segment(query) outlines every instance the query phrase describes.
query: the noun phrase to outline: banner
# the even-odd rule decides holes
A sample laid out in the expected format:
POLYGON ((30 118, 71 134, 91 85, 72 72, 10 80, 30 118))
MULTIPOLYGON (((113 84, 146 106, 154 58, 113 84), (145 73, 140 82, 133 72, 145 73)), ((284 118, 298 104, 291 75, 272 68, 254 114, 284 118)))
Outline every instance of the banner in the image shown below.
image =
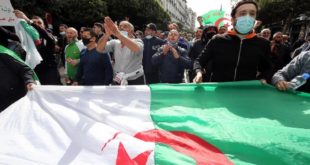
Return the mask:
POLYGON ((310 94, 303 93, 281 92, 270 86, 264 85, 257 81, 242 82, 197 84, 180 84, 176 85, 158 84, 147 86, 72 87, 60 86, 38 86, 21 99, 0 114, 0 164, 53 165, 83 164, 90 165, 153 165, 206 165, 210 164, 225 165, 240 164, 271 165, 305 165, 310 163, 310 94))
POLYGON ((13 26, 17 23, 17 19, 14 13, 13 12, 14 10, 10 2, 10 0, 0 0, 1 4, 0 2, 0 26, 13 26))

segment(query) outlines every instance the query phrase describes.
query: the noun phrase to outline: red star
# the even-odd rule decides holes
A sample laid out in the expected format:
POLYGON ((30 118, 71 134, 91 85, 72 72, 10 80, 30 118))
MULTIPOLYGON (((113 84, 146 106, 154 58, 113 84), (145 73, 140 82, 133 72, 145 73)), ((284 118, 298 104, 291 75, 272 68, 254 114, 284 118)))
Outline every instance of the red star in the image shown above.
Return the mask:
POLYGON ((116 165, 146 165, 147 160, 150 155, 152 151, 153 150, 146 151, 140 154, 133 159, 130 158, 123 144, 121 142, 119 145, 117 158, 116 163, 116 165))

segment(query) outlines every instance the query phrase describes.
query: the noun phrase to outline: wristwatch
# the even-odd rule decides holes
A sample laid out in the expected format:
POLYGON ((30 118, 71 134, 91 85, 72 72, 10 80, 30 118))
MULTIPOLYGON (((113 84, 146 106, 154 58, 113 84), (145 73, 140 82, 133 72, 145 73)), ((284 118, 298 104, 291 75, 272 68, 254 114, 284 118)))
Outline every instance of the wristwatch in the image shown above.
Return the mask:
POLYGON ((27 23, 29 24, 33 24, 33 20, 30 19, 27 23))

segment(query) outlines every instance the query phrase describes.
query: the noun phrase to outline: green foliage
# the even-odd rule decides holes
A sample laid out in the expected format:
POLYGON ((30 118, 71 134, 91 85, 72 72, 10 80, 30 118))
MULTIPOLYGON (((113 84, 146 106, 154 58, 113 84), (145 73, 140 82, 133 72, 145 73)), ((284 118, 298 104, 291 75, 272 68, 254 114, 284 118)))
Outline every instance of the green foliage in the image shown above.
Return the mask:
POLYGON ((60 11, 61 12, 57 13, 57 17, 63 22, 69 25, 88 26, 92 26, 94 22, 101 22, 103 21, 103 17, 107 15, 108 13, 106 2, 102 0, 61 0, 63 1, 59 1, 60 11))
POLYGON ((160 29, 166 28, 166 24, 170 21, 170 17, 169 16, 162 8, 156 0, 126 0, 126 4, 125 2, 121 0, 107 0, 109 14, 114 20, 119 21, 124 20, 125 17, 129 17, 131 22, 139 29, 142 29, 145 24, 152 22, 158 25, 158 28, 162 28, 160 29))
POLYGON ((48 12, 52 14, 54 22, 53 24, 57 26, 57 25, 61 23, 65 23, 71 26, 77 27, 84 26, 92 26, 94 22, 103 22, 103 17, 108 15, 115 21, 120 21, 125 19, 125 17, 129 17, 131 22, 135 25, 137 29, 142 29, 145 24, 152 22, 157 24, 158 28, 166 29, 167 24, 170 20, 169 16, 162 8, 156 0, 88 0, 10 0, 14 8, 19 9, 25 12, 28 16, 37 15, 43 17, 46 12, 48 12))
POLYGON ((281 21, 287 21, 285 20, 291 17, 295 18, 297 17, 301 14, 307 12, 309 12, 310 6, 310 1, 308 0, 260 0, 259 3, 261 9, 259 13, 258 18, 263 21, 263 24, 268 24, 281 21))

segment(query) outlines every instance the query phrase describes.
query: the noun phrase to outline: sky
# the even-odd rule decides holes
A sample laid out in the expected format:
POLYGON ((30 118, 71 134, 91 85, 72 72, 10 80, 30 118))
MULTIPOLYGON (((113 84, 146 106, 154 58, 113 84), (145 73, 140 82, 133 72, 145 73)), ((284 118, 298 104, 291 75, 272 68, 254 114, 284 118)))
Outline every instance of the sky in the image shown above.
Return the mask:
MULTIPOLYGON (((196 11, 197 16, 203 15, 209 11, 215 9, 220 9, 222 3, 222 8, 225 12, 229 14, 231 10, 231 7, 230 0, 187 0, 187 3, 188 7, 192 8, 195 13, 196 11)), ((198 26, 198 22, 196 20, 196 26, 198 26)))

